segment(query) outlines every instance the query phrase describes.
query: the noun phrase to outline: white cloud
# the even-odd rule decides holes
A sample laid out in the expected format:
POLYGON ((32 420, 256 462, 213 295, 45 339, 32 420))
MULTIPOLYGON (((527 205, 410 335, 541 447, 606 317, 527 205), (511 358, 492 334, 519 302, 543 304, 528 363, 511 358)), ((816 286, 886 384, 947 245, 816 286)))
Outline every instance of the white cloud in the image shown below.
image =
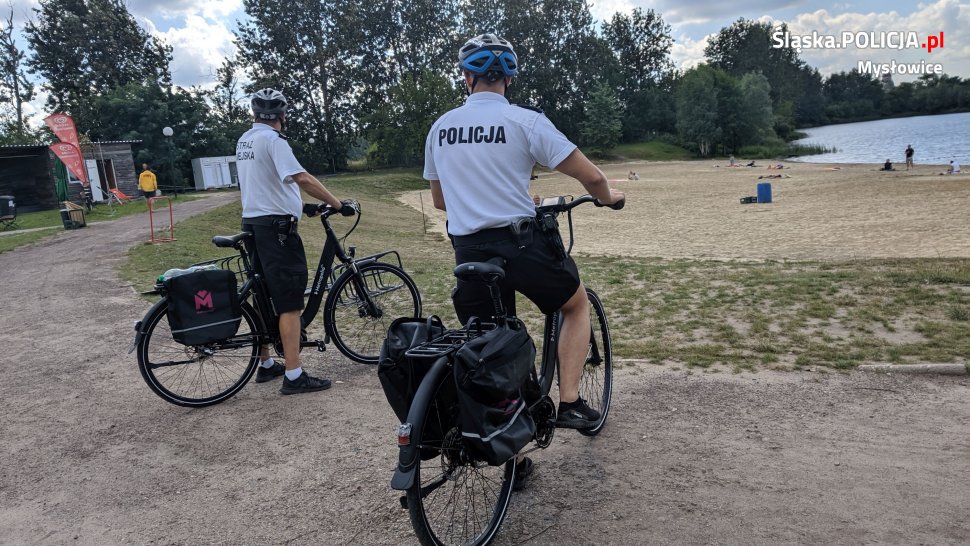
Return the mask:
POLYGON ((691 68, 705 61, 704 54, 704 49, 707 47, 709 38, 714 34, 709 34, 698 40, 694 40, 686 35, 682 35, 677 38, 671 49, 671 59, 677 68, 684 70, 691 68))
POLYGON ((620 12, 628 14, 632 12, 635 6, 631 0, 592 0, 590 3, 590 12, 594 18, 601 22, 605 22, 610 21, 615 13, 620 12))
POLYGON ((33 13, 32 9, 39 6, 38 0, 9 0, 0 4, 0 13, 5 24, 8 16, 10 15, 12 8, 13 14, 14 27, 21 27, 27 18, 33 17, 33 13))
POLYGON ((224 21, 207 18, 199 13, 184 14, 184 24, 178 27, 174 26, 163 32, 158 31, 150 21, 146 21, 151 32, 173 47, 173 60, 170 66, 175 84, 183 86, 200 85, 205 87, 213 84, 216 70, 222 63, 225 57, 235 53, 234 36, 224 21))
POLYGON ((201 3, 197 0, 171 0, 161 3, 156 0, 129 0, 128 5, 129 9, 133 14, 155 20, 160 17, 169 20, 176 20, 191 15, 199 15, 208 19, 219 19, 227 16, 242 8, 242 0, 207 0, 201 3))
MULTIPOLYGON (((727 26, 743 14, 783 10, 803 3, 807 0, 737 0, 733 2, 726 2, 722 0, 660 0, 656 2, 650 2, 650 6, 663 16, 665 21, 675 26, 691 25, 719 21, 723 21, 723 26, 727 26)), ((636 3, 645 5, 648 3, 641 0, 636 3)))

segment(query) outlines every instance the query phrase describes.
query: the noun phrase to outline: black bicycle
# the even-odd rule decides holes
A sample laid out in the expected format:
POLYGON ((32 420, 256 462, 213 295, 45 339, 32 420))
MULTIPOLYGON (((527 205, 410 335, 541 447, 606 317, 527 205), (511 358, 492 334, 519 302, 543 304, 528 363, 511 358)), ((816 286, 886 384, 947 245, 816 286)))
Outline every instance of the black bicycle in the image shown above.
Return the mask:
MULTIPOLYGON (((405 423, 401 424, 398 435, 399 463, 392 481, 392 488, 406 492, 400 501, 409 511, 411 523, 420 542, 425 545, 488 544, 497 534, 509 504, 517 461, 515 457, 500 466, 490 466, 475 457, 463 444, 459 423, 451 357, 464 342, 480 333, 479 329, 470 327, 462 330, 451 330, 438 338, 408 351, 408 357, 437 358, 417 389, 405 423), (422 434, 429 431, 427 440, 422 434)), ((612 382, 612 362, 610 332, 602 302, 593 290, 587 288, 591 317, 590 341, 580 386, 580 396, 601 413, 593 427, 578 431, 591 437, 601 431, 609 414, 612 382)), ((558 369, 558 340, 563 318, 558 313, 546 315, 541 358, 537 369, 541 397, 528 408, 536 424, 535 449, 549 447, 555 431, 556 406, 549 395, 558 369)), ((496 262, 466 263, 456 268, 455 275, 463 280, 485 282, 489 286, 498 324, 506 320, 497 283, 506 273, 496 262)), ((538 223, 558 229, 557 216, 565 212, 569 220, 569 247, 563 249, 568 256, 573 246, 572 208, 584 203, 599 203, 588 195, 569 202, 563 197, 545 199, 537 209, 538 223)), ((622 201, 610 208, 623 208, 622 201)))
MULTIPOLYGON (((261 275, 255 271, 244 244, 253 234, 245 232, 230 236, 215 236, 212 241, 218 247, 236 249, 239 254, 195 265, 212 265, 234 271, 242 284, 238 291, 243 319, 234 337, 199 346, 186 346, 174 341, 167 318, 168 302, 163 284, 157 283, 154 290, 163 296, 135 326, 136 335, 131 350, 136 349, 140 372, 150 388, 163 399, 180 406, 201 407, 219 403, 231 397, 244 387, 257 369, 261 345, 272 345, 277 355, 282 355, 277 315, 273 312, 267 287, 261 275)), ((354 258, 356 248, 351 246, 345 252, 342 242, 356 229, 361 217, 359 204, 354 203, 357 218, 352 227, 340 238, 336 235, 328 219, 340 211, 321 204, 317 210, 327 236, 302 315, 303 332, 300 348, 313 347, 322 352, 330 341, 347 357, 360 363, 377 364, 381 343, 391 320, 401 316, 421 316, 421 299, 416 284, 403 270, 399 254, 393 250, 358 259, 354 258), (305 330, 316 316, 326 293, 327 297, 323 306, 325 339, 309 340, 305 330), (333 268, 335 257, 342 263, 333 268)))

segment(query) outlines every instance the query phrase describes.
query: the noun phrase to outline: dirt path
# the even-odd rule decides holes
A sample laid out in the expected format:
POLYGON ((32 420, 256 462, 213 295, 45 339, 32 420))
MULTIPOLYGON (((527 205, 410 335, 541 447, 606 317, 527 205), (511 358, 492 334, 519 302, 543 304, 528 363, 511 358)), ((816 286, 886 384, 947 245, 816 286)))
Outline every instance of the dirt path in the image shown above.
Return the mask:
MULTIPOLYGON (((139 376, 133 356, 125 354, 133 323, 148 307, 114 273, 128 247, 144 238, 143 218, 133 217, 90 227, 0 255, 0 341, 4 349, 0 399, 0 543, 165 544, 230 543, 401 544, 414 542, 408 522, 388 484, 395 459, 394 422, 371 368, 351 364, 332 352, 306 354, 307 366, 338 381, 330 392, 294 397, 279 397, 277 383, 248 385, 234 400, 202 411, 174 407, 151 394, 139 376)), ((780 543, 966 543, 970 538, 967 508, 970 479, 970 379, 801 373, 701 374, 626 367, 617 374, 612 421, 598 439, 560 432, 551 448, 538 455, 534 485, 516 497, 498 544, 780 543)), ((201 212, 234 197, 230 194, 185 204, 176 212, 180 216, 201 212)))

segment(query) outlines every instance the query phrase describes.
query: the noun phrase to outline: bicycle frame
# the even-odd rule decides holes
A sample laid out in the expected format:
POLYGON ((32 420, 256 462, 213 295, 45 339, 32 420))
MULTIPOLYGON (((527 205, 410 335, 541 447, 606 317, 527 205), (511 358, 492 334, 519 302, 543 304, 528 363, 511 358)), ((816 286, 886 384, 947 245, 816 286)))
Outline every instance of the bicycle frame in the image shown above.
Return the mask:
MULTIPOLYGON (((357 247, 351 246, 349 252, 345 251, 328 220, 333 212, 324 212, 321 216, 321 223, 325 229, 326 239, 318 262, 313 281, 307 293, 308 297, 305 307, 301 315, 301 324, 304 329, 314 320, 319 311, 325 295, 330 287, 334 285, 341 271, 357 273, 360 265, 376 261, 393 254, 399 267, 401 263, 400 254, 394 250, 386 251, 356 260, 354 256, 357 247), (334 268, 335 259, 342 262, 334 268)), ((244 246, 239 247, 246 279, 239 291, 241 300, 246 300, 251 293, 254 297, 252 302, 263 322, 263 327, 269 337, 278 335, 278 317, 266 302, 270 301, 268 289, 261 277, 256 271, 244 246)), ((361 294, 366 294, 366 289, 355 278, 355 286, 361 294)), ((357 227, 355 223, 347 235, 357 227)), ((307 343, 306 346, 314 346, 316 343, 307 343)), ((324 342, 329 342, 329 333, 324 342)), ((369 306, 374 304, 368 300, 369 306)))

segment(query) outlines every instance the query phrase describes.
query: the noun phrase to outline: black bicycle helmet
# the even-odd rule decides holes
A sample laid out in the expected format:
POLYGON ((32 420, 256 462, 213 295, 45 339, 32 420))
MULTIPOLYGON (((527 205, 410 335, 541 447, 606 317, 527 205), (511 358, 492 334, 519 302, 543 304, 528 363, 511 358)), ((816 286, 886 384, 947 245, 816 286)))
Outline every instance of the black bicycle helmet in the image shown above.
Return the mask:
POLYGON ((280 115, 284 113, 288 104, 284 95, 279 91, 269 88, 265 88, 254 93, 251 99, 251 106, 252 110, 257 117, 264 120, 271 120, 278 119, 280 115))
POLYGON ((485 77, 489 82, 494 82, 505 77, 515 77, 518 73, 518 65, 517 56, 511 44, 506 40, 494 34, 486 33, 470 39, 459 49, 458 58, 460 68, 475 75, 477 81, 477 77, 485 77))

